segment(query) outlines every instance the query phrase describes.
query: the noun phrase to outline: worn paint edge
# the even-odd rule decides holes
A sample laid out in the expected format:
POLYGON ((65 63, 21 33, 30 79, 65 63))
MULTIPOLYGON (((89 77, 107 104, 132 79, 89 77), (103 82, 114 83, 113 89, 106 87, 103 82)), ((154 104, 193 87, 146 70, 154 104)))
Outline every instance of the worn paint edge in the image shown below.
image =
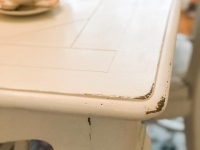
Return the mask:
POLYGON ((16 89, 0 87, 0 90, 4 91, 19 92, 33 93, 44 94, 58 95, 63 96, 70 96, 90 98, 102 99, 113 100, 119 100, 134 101, 132 100, 136 101, 140 101, 145 100, 150 97, 152 93, 153 91, 153 89, 149 90, 152 91, 150 94, 148 93, 144 96, 143 97, 145 98, 139 97, 141 98, 135 97, 118 96, 116 95, 107 95, 97 94, 81 93, 78 94, 74 93, 75 94, 71 93, 56 92, 50 91, 43 91, 24 89, 16 89), (146 96, 147 94, 148 96, 148 97, 146 96))
POLYGON ((149 114, 156 113, 162 111, 162 110, 165 105, 165 100, 166 98, 165 97, 161 97, 161 99, 157 104, 157 106, 155 110, 147 111, 146 112, 147 116, 149 114))

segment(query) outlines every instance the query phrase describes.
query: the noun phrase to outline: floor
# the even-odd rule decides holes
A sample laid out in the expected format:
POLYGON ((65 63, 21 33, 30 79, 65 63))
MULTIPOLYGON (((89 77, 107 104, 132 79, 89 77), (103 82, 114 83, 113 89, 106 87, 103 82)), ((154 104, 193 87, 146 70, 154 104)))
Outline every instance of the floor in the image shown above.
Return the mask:
MULTIPOLYGON (((177 131, 171 130, 167 128, 165 128, 158 123, 148 123, 147 128, 147 132, 151 139, 152 143, 152 150, 187 150, 186 147, 186 142, 185 135, 183 131, 184 131, 184 122, 183 118, 176 118, 172 120, 169 120, 174 123, 172 124, 178 124, 182 130, 177 131)), ((166 121, 170 121, 168 120, 162 120, 162 122, 166 121)))

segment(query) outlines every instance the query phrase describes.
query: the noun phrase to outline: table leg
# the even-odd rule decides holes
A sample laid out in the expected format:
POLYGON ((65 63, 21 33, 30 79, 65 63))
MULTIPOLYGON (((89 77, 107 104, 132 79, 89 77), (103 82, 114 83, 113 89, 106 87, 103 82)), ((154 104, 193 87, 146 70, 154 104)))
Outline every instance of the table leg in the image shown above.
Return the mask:
POLYGON ((30 146, 29 141, 18 141, 16 142, 15 142, 14 146, 14 150, 29 150, 30 146))
POLYGON ((151 141, 148 135, 146 135, 145 139, 144 146, 143 150, 151 150, 152 148, 151 141))
POLYGON ((0 145, 0 150, 9 150, 14 146, 14 142, 7 142, 9 143, 4 143, 0 145))

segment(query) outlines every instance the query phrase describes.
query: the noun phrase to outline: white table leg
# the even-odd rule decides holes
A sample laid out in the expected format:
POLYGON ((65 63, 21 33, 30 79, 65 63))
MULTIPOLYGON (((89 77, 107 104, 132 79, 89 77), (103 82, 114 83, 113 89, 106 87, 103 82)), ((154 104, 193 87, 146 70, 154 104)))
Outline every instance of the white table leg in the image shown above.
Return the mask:
POLYGON ((144 145, 143 150, 151 150, 152 148, 151 141, 148 135, 146 135, 144 145))
POLYGON ((0 146, 0 150, 9 150, 14 146, 14 142, 7 142, 9 143, 4 143, 1 145, 0 146))
POLYGON ((15 141, 30 139, 36 139, 43 140, 49 142, 53 146, 54 150, 67 150, 65 149, 74 150, 113 150, 142 150, 146 134, 145 129, 146 127, 138 121, 131 121, 112 119, 99 118, 95 117, 77 116, 52 113, 21 110, 7 109, 1 109, 0 116, 0 127, 3 132, 0 137, 0 142, 15 141))
POLYGON ((29 150, 30 146, 29 141, 17 141, 19 142, 15 142, 14 146, 14 150, 29 150))

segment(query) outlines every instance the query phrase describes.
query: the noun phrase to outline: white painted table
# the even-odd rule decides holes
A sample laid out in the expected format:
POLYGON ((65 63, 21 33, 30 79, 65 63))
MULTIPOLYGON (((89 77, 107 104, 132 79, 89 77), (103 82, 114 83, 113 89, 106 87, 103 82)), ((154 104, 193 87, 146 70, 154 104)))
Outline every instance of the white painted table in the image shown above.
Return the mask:
POLYGON ((0 142, 5 142, 17 140, 36 139, 40 139, 45 140, 52 144, 55 150, 87 150, 91 149, 98 150, 129 150, 142 149, 144 144, 145 130, 144 126, 140 122, 147 119, 153 118, 160 114, 164 109, 167 103, 175 39, 179 16, 180 4, 178 0, 69 0, 62 1, 59 7, 47 13, 35 16, 25 17, 12 17, 0 15, 0 121, 0 142))

